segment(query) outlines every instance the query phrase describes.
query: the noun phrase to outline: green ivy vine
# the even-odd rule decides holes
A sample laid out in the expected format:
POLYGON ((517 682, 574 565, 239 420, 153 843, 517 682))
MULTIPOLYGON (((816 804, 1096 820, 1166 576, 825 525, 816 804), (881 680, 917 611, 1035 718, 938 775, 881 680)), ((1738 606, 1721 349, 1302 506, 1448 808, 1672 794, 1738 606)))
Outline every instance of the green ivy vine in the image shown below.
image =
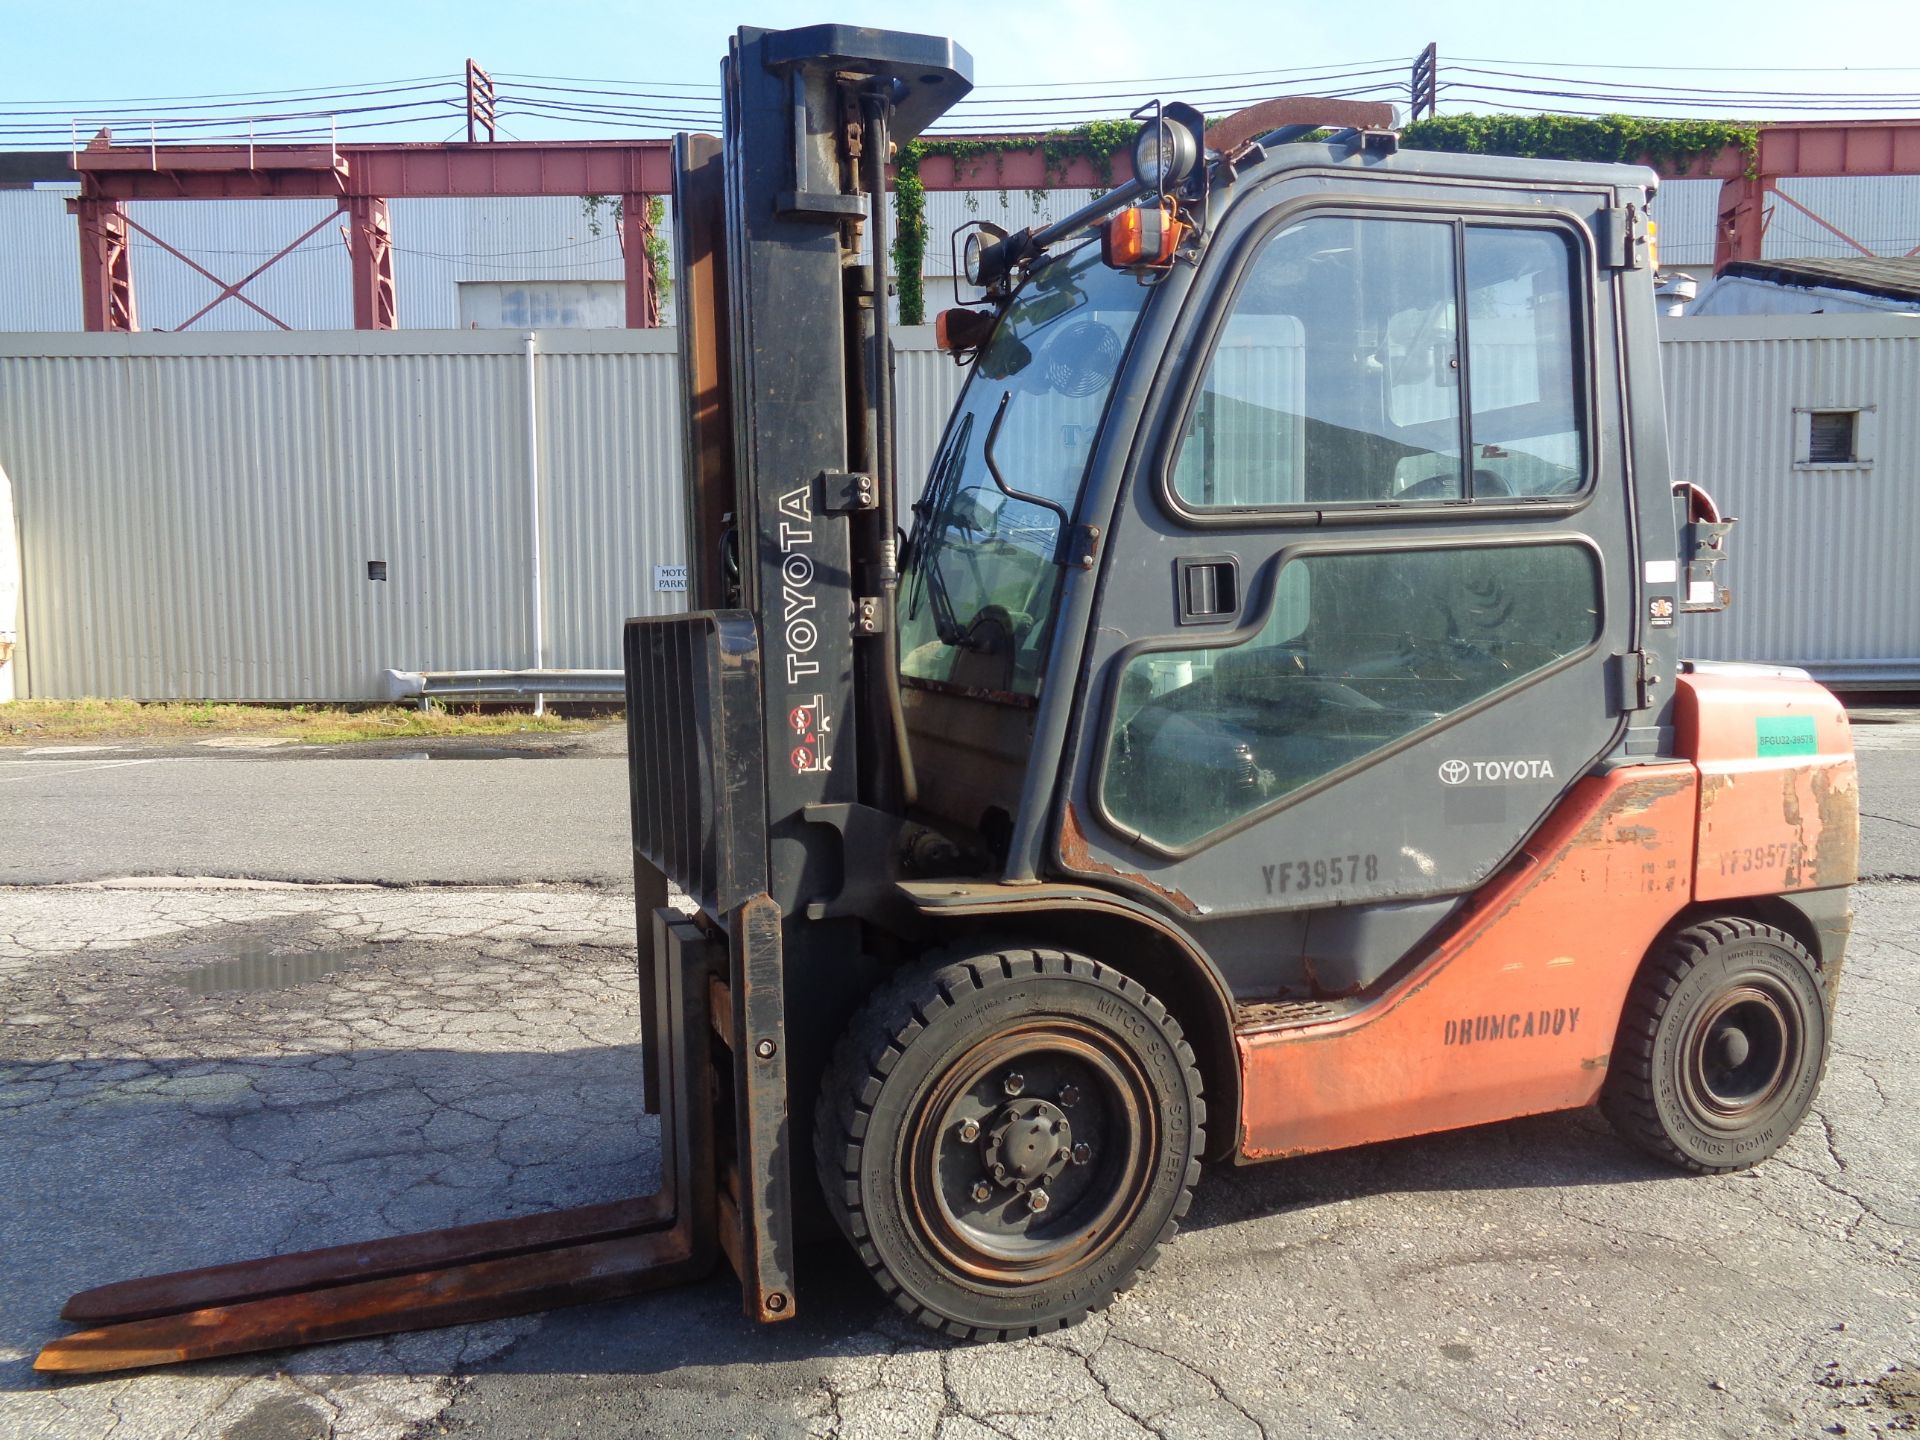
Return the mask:
POLYGON ((900 324, 920 325, 925 321, 924 264, 927 230, 924 187, 919 172, 921 158, 926 153, 925 142, 915 141, 900 147, 896 157, 894 179, 896 226, 891 252, 898 293, 900 324))
POLYGON ((1576 117, 1548 115, 1470 114, 1431 118, 1407 125, 1401 135, 1405 148, 1435 151, 1617 163, 1653 163, 1679 170, 1728 148, 1738 148, 1745 155, 1750 176, 1757 159, 1759 127, 1753 123, 1710 119, 1654 119, 1623 115, 1576 117))
MULTIPOLYGON (((891 252, 896 281, 900 323, 914 325, 925 323, 923 271, 927 234, 924 187, 919 168, 926 157, 950 158, 957 169, 994 161, 997 177, 999 156, 1030 153, 1038 146, 1043 157, 1047 180, 1062 180, 1072 162, 1082 158, 1094 164, 1103 187, 1113 184, 1113 155, 1131 144, 1137 126, 1128 120, 1102 120, 1050 132, 1040 136, 921 138, 900 147, 895 159, 896 232, 891 252)), ((1030 191, 1038 204, 1045 190, 1030 191)))
MULTIPOLYGON (((647 212, 648 227, 645 248, 659 303, 664 308, 672 292, 671 259, 671 242, 665 231, 665 198, 649 197, 647 212)), ((596 238, 602 234, 604 226, 609 223, 617 230, 623 221, 623 202, 620 197, 596 194, 582 196, 582 206, 590 234, 596 238), (611 217, 603 221, 603 209, 611 217)))

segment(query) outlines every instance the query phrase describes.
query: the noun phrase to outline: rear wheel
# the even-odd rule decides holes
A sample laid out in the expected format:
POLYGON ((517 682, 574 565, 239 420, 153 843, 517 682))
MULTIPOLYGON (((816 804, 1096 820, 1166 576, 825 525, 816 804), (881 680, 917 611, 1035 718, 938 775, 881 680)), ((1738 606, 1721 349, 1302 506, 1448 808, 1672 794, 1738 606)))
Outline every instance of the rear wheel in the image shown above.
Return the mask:
POLYGON ((870 1272, 897 1305, 923 1323, 963 1338, 1007 1338, 1057 1329, 1103 1307, 1174 1233, 1188 1206, 1204 1141, 1204 1105, 1193 1054, 1166 1008, 1135 982, 1085 957, 1052 951, 1011 949, 906 969, 854 1019, 825 1077, 816 1120, 816 1160, 829 1207, 870 1272))
POLYGON ((1783 1146, 1809 1112, 1828 1054, 1831 1009, 1813 957, 1797 940, 1779 929, 1730 917, 1696 924, 1671 935, 1646 961, 1628 998, 1602 1098, 1603 1109, 1622 1136, 1661 1160, 1699 1173, 1721 1173, 1751 1166, 1783 1146))

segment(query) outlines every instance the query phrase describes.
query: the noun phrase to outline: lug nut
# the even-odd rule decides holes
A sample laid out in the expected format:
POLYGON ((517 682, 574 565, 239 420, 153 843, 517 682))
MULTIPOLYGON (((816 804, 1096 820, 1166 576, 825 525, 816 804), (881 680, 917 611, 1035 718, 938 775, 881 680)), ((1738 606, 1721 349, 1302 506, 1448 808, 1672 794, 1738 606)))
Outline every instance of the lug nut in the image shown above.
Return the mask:
POLYGON ((1044 1213, 1050 1205, 1050 1198, 1047 1191, 1043 1189, 1036 1189, 1029 1192, 1027 1197, 1029 1209, 1034 1213, 1044 1213))
POLYGON ((973 1199, 977 1202, 984 1203, 991 1198, 992 1189, 986 1181, 982 1180, 975 1183, 971 1192, 973 1199))
POLYGON ((1083 1142, 1073 1145, 1071 1152, 1072 1162, 1077 1165, 1084 1165, 1090 1162, 1093 1153, 1090 1144, 1083 1142))
POLYGON ((971 1143, 978 1139, 980 1131, 979 1123, 972 1119, 967 1119, 961 1123, 958 1133, 961 1141, 971 1143))
POLYGON ((1076 1085, 1068 1084, 1060 1091, 1058 1098, 1060 1104, 1069 1107, 1077 1105, 1081 1098, 1080 1090, 1076 1085))
POLYGON ((1017 1072, 1009 1072, 1003 1080, 1003 1090, 1010 1097, 1018 1096, 1023 1092, 1025 1085, 1024 1076, 1017 1072))

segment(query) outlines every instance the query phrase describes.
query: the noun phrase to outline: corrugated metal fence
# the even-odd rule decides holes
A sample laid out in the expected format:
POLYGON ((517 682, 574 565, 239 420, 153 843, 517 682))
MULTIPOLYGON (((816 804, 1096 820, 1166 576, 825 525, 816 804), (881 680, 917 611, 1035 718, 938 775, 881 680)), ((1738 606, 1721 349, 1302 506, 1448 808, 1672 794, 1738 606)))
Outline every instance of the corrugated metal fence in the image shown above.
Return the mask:
POLYGON ((284 336, 13 336, 0 341, 0 454, 16 485, 26 587, 27 682, 33 695, 319 699, 378 697, 384 668, 469 668, 530 662, 530 457, 537 459, 543 508, 548 664, 617 667, 619 620, 673 603, 651 588, 651 565, 679 563, 681 543, 674 337, 669 332, 548 333, 536 339, 537 445, 528 447, 528 360, 521 335, 497 332, 298 333, 284 336))
MULTIPOLYGON (((22 547, 25 685, 33 696, 303 700, 379 698, 385 670, 521 667, 531 663, 531 479, 538 468, 546 662, 550 667, 619 668, 622 619, 679 608, 680 596, 656 588, 655 568, 682 563, 677 369, 672 331, 543 332, 530 362, 519 332, 404 331, 267 334, 0 335, 0 464, 14 479, 22 547), (528 447, 528 373, 536 385, 535 445, 528 447)), ((921 331, 907 331, 900 356, 902 474, 922 475, 961 375, 921 331)))
MULTIPOLYGON (((24 681, 33 695, 280 700, 378 698, 384 670, 520 667, 531 663, 530 473, 539 471, 546 663, 617 669, 622 619, 679 608, 679 595, 656 589, 655 568, 682 563, 677 375, 671 331, 543 332, 530 363, 519 332, 406 332, 261 335, 0 335, 0 463, 14 482, 23 561, 24 681), (535 444, 529 449, 526 393, 530 366, 536 388, 535 444)), ((1920 520, 1920 326, 1896 316, 1669 321, 1663 348, 1675 474, 1705 484, 1742 523, 1733 539, 1734 610, 1689 622, 1688 649, 1704 656, 1810 662, 1834 678, 1920 678, 1920 608, 1913 603, 1907 549, 1920 520), (1869 407, 1867 464, 1819 470, 1795 464, 1795 409, 1869 407)), ((902 488, 918 487, 963 376, 919 328, 897 332, 902 488)))

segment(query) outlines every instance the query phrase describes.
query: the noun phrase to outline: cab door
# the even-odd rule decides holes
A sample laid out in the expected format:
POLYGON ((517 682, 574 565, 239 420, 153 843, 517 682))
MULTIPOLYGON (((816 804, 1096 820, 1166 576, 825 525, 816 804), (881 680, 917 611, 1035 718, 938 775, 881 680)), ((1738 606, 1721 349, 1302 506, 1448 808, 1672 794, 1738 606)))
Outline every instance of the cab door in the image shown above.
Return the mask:
POLYGON ((1618 393, 1614 286, 1595 249, 1612 190, 1518 193, 1493 184, 1294 175, 1240 200, 1221 225, 1171 338, 1130 479, 1120 493, 1102 568, 1056 860, 1060 870, 1130 887, 1199 930, 1243 995, 1297 990, 1289 955, 1306 956, 1312 989, 1341 994, 1364 988, 1506 860, 1561 797, 1625 733, 1620 658, 1633 649, 1633 539, 1618 393))

